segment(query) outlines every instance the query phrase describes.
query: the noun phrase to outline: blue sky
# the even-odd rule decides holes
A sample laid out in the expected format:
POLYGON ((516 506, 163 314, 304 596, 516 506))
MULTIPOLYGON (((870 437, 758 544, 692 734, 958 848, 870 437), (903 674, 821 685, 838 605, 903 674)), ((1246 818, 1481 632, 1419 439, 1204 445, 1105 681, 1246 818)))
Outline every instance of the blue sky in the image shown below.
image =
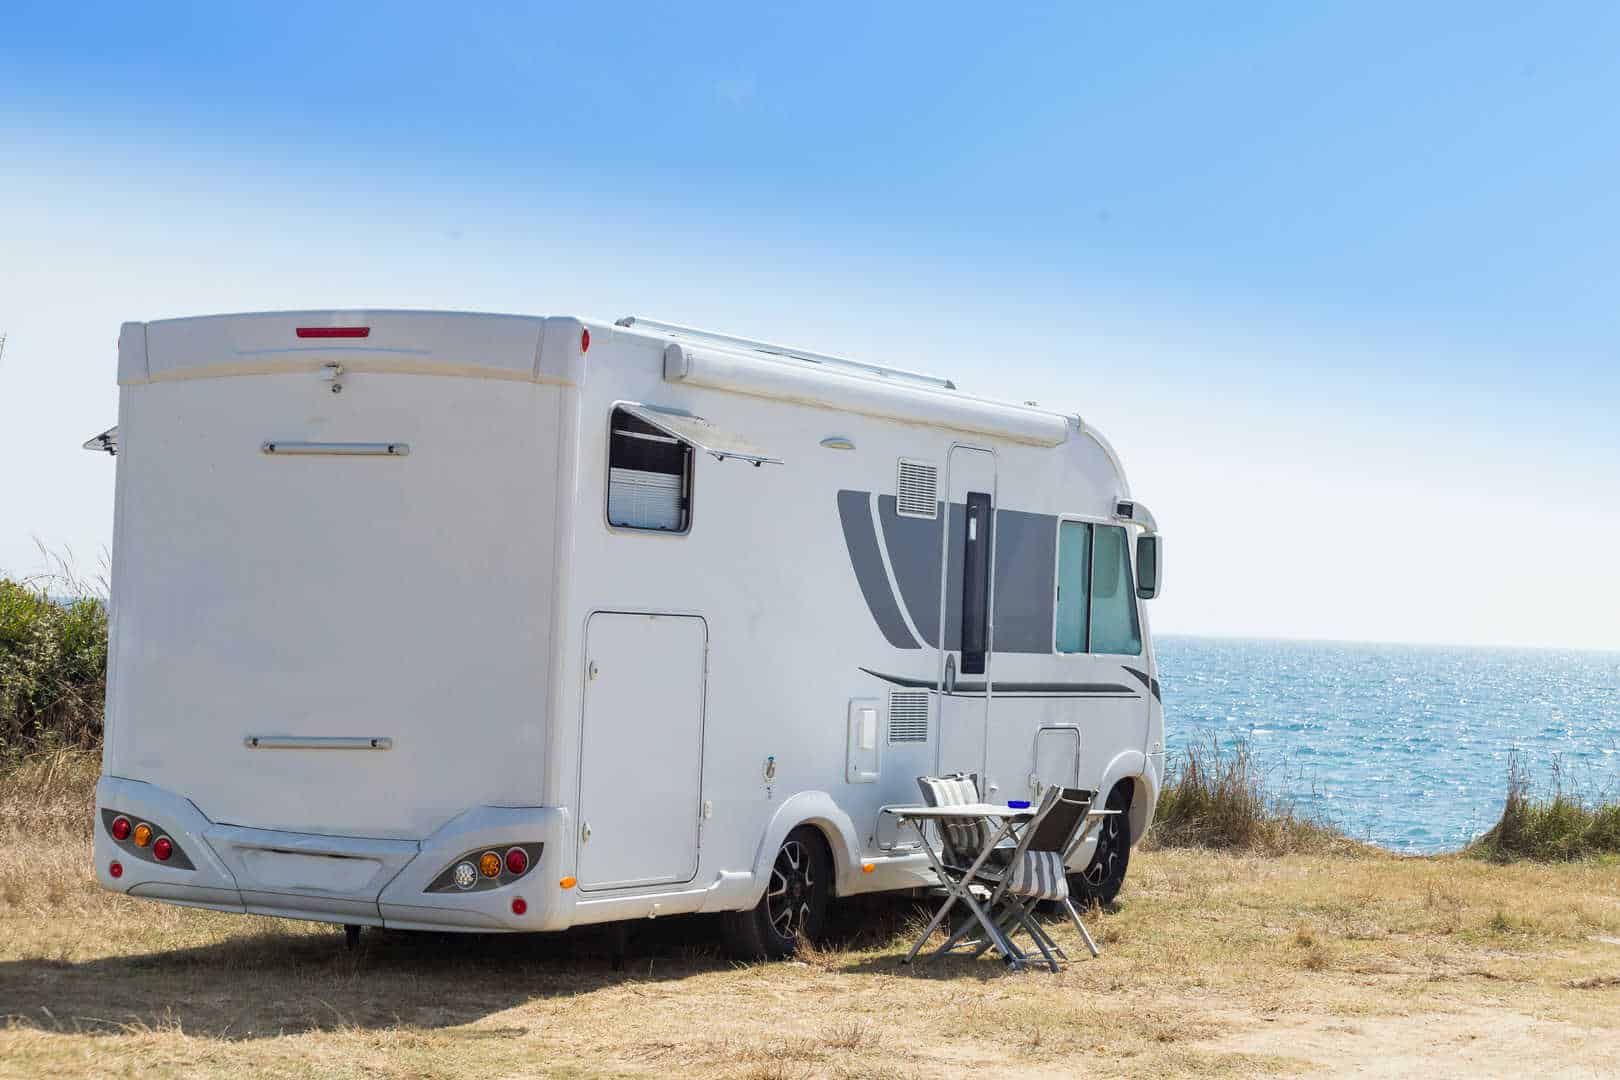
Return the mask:
POLYGON ((373 305, 652 315, 950 373, 972 390, 1081 411, 1119 443, 1136 488, 1172 534, 1170 587, 1153 612, 1159 630, 1619 647, 1620 575, 1605 553, 1620 547, 1620 372, 1614 338, 1620 311, 1620 10, 1607 5, 1309 5, 1058 7, 565 8, 299 5, 10 5, 0 12, 0 330, 11 335, 0 369, 0 569, 34 569, 34 538, 91 562, 110 535, 110 468, 75 447, 116 412, 111 346, 120 321, 223 310, 373 305))

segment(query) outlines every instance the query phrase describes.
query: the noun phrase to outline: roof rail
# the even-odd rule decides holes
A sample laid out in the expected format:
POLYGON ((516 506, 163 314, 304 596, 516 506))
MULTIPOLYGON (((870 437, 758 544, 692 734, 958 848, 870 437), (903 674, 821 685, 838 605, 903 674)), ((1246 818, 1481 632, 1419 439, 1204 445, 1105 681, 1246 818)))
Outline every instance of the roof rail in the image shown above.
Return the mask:
POLYGON ((614 325, 706 341, 719 345, 756 351, 779 357, 849 370, 888 379, 911 382, 948 390, 958 389, 951 379, 908 370, 846 359, 780 345, 633 316, 625 316, 614 325))

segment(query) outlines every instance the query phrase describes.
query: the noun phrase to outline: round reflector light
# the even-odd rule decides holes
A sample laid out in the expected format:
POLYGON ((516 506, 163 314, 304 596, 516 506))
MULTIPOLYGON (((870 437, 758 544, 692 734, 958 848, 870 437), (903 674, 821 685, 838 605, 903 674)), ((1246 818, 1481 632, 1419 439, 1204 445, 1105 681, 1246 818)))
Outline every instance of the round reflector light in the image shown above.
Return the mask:
POLYGON ((109 873, 112 878, 117 879, 121 877, 123 872, 123 868, 120 862, 115 860, 110 863, 109 868, 109 873))
POLYGON ((527 909, 526 901, 521 897, 515 897, 511 903, 511 909, 514 915, 522 915, 526 913, 527 909))
POLYGON ((494 851, 487 851, 480 856, 479 865, 480 872, 487 878, 495 878, 500 874, 502 866, 502 857, 494 851))
POLYGON ((470 888, 475 884, 478 871, 471 862, 463 861, 454 868, 453 875, 454 882, 457 887, 464 890, 470 888))
POLYGON ((173 853, 173 843, 167 836, 160 836, 153 844, 152 850, 154 857, 160 861, 167 861, 173 853))
POLYGON ((526 872, 528 865, 528 857, 525 851, 519 847, 512 847, 505 854, 505 865, 508 872, 514 875, 520 875, 526 872))
POLYGON ((124 841, 128 839, 132 830, 132 824, 127 817, 119 816, 114 819, 111 825, 111 834, 117 841, 124 841))
POLYGON ((148 824, 143 822, 136 825, 133 831, 133 840, 136 845, 143 848, 147 846, 151 841, 153 837, 153 828, 148 824))

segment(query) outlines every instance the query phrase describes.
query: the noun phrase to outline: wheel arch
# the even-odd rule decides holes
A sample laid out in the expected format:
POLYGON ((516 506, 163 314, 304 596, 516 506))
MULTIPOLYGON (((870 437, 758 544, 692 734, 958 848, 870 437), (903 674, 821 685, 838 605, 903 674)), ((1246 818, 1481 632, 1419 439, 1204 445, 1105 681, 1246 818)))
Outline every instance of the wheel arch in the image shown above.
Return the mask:
POLYGON ((1136 750, 1126 750, 1117 755, 1105 769, 1097 789, 1100 797, 1104 802, 1118 789, 1124 788, 1129 792, 1128 817, 1132 847, 1136 846, 1145 833, 1156 806, 1158 791, 1157 784, 1146 755, 1136 750))
POLYGON ((768 882, 770 867, 782 843, 795 828, 805 824, 815 828, 825 842, 834 867, 833 895, 842 895, 859 870, 859 837, 850 818, 824 791, 806 791, 792 796, 779 807, 762 835, 752 866, 753 881, 746 906, 757 904, 763 896, 768 882))

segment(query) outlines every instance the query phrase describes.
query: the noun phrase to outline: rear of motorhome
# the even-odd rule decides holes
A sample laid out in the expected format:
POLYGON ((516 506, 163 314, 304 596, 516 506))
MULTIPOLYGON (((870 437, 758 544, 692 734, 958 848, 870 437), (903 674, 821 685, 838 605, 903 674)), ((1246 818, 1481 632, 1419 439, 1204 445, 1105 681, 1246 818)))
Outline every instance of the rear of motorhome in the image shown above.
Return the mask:
POLYGON ((1032 798, 1050 784, 1093 788, 1120 814, 1070 862, 1082 894, 1112 899, 1157 801, 1164 763, 1161 701, 1145 605, 1162 581, 1161 538, 1106 440, 1077 416, 971 396, 943 378, 632 318, 610 325, 570 318, 390 311, 327 311, 233 315, 124 324, 119 341, 119 426, 90 444, 117 454, 107 732, 97 803, 96 872, 104 888, 171 903, 341 923, 430 930, 537 931, 690 912, 721 912, 739 954, 782 955, 817 927, 831 897, 934 885, 925 854, 882 808, 918 802, 917 776, 973 772, 988 799, 1032 798))

